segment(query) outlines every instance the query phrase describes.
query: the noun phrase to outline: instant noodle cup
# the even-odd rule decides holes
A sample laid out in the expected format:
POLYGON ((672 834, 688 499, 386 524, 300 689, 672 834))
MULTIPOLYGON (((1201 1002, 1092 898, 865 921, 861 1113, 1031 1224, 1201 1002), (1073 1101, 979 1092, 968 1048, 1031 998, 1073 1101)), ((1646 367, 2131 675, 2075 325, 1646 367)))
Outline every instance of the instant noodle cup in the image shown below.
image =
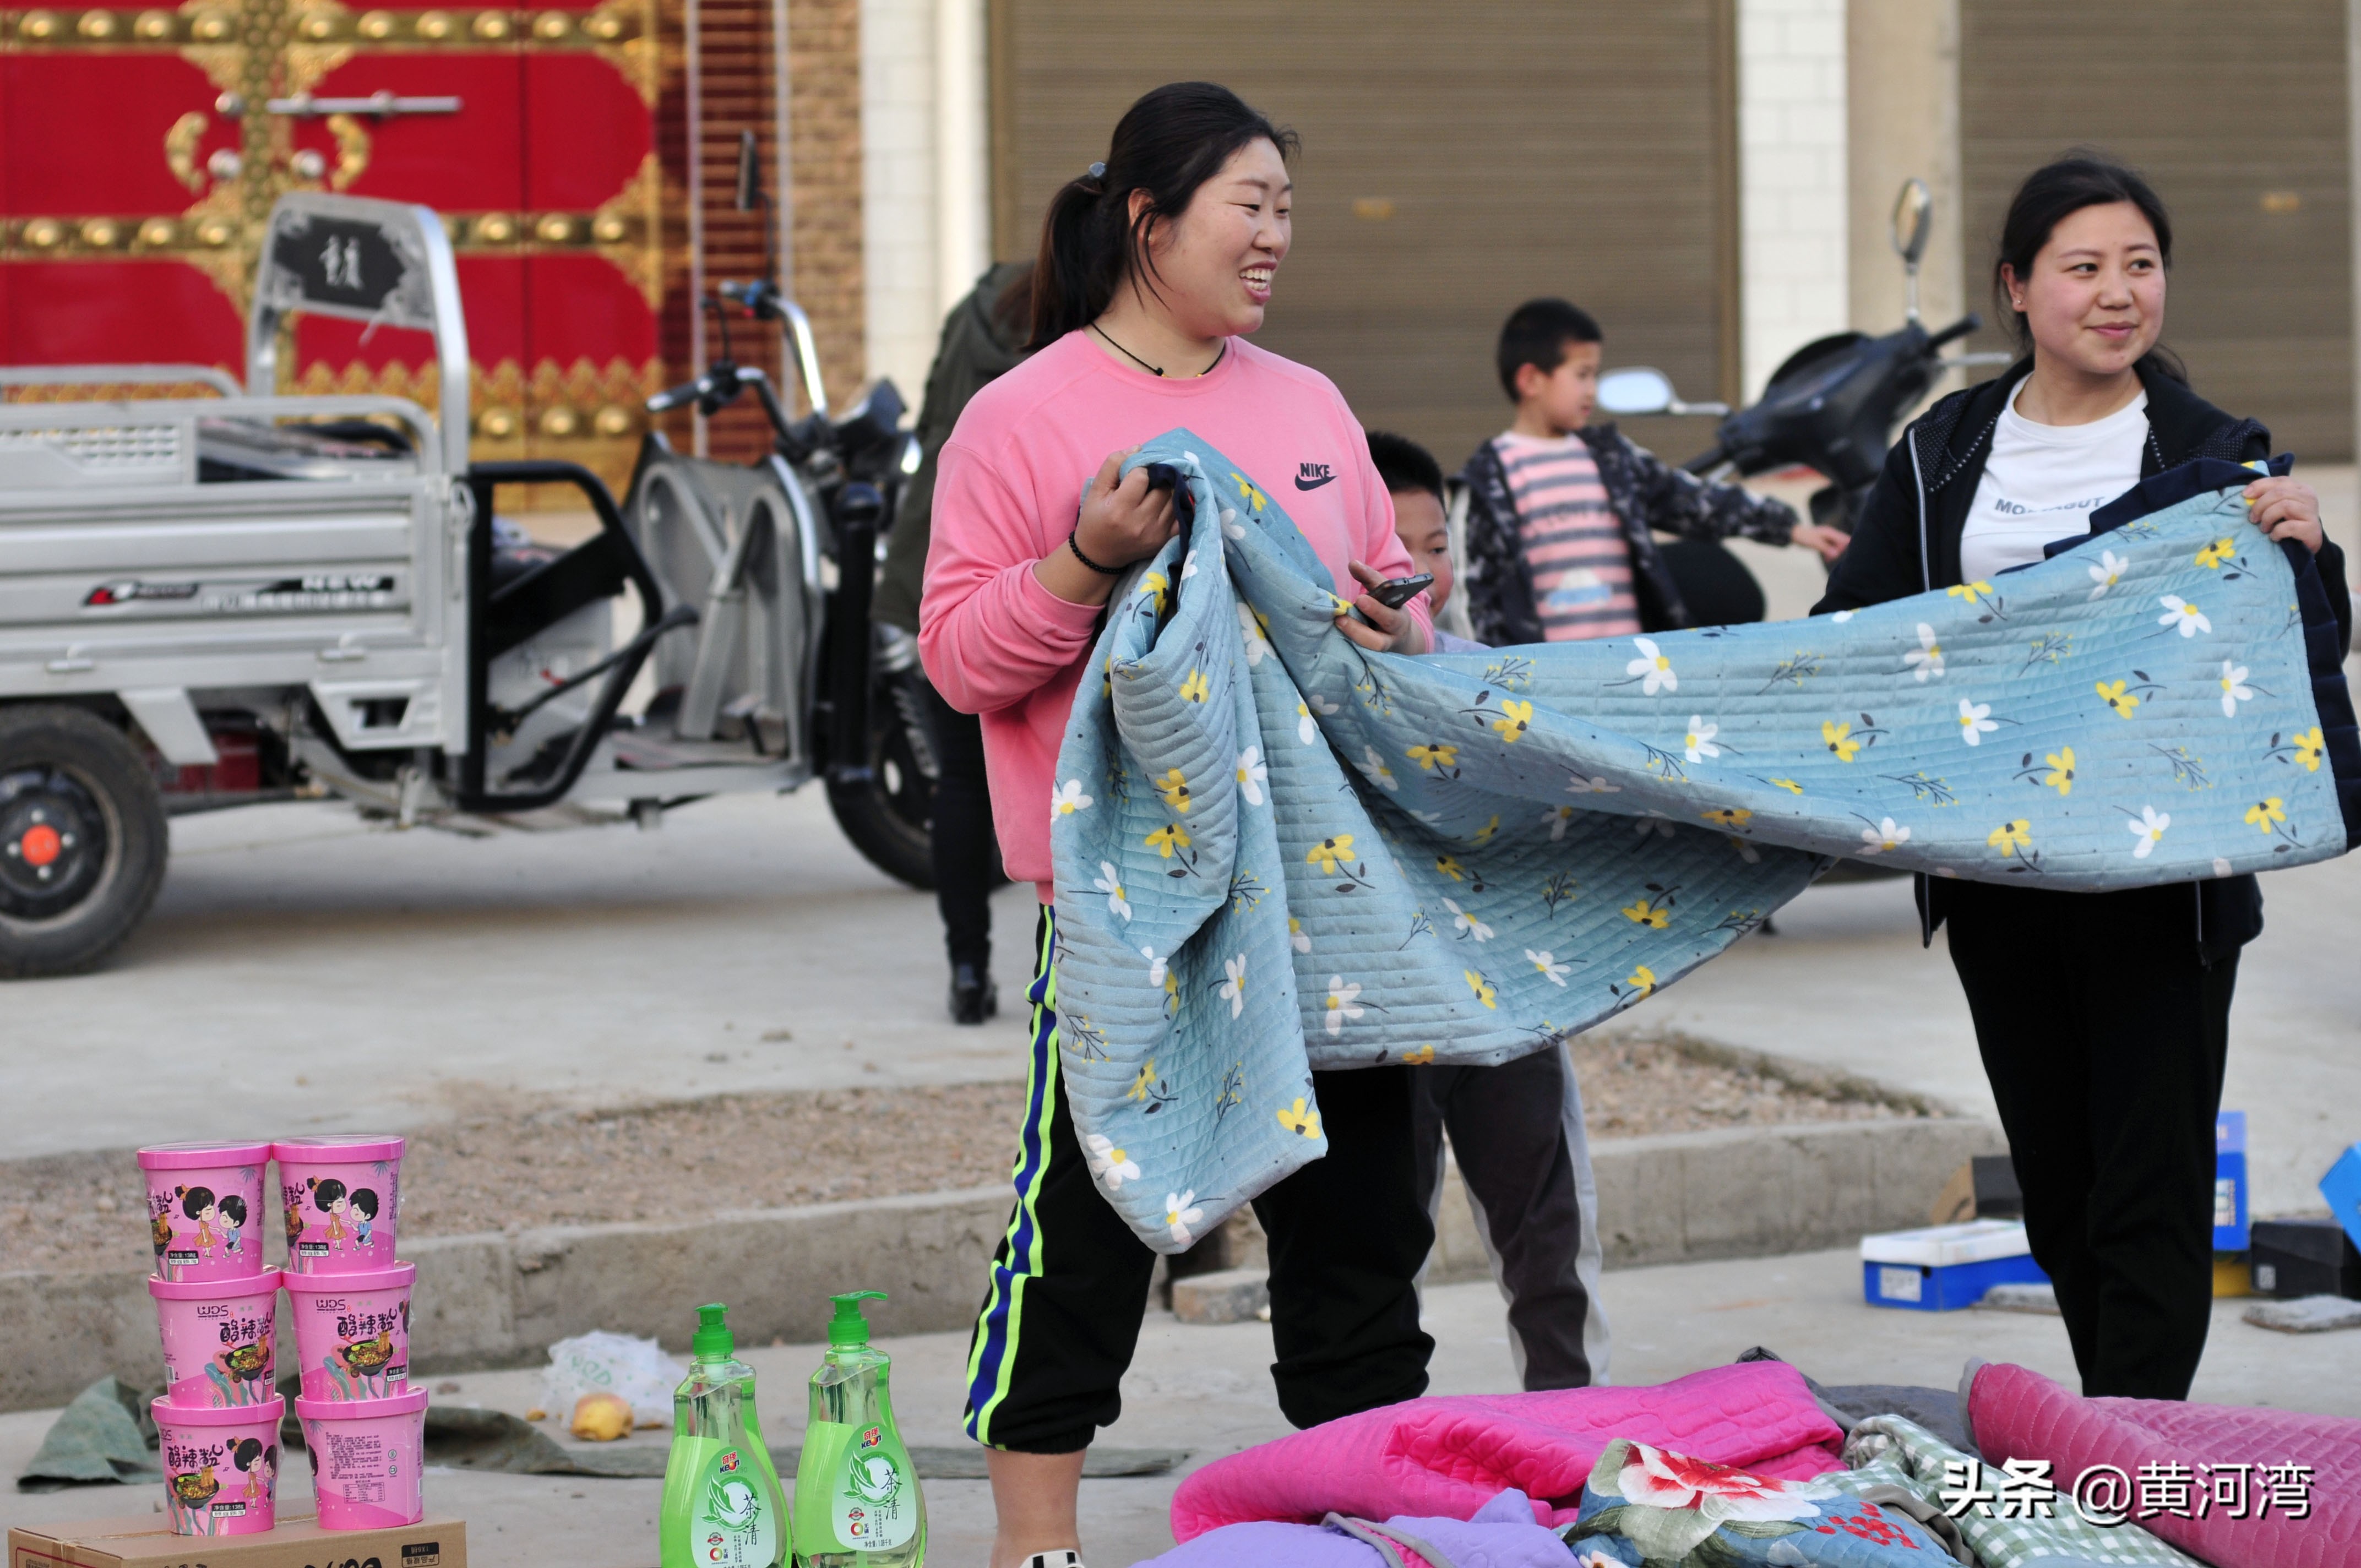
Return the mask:
POLYGON ((274 1267, 250 1278, 175 1282, 151 1277, 146 1282, 156 1309, 166 1368, 166 1400, 177 1408, 254 1409, 276 1400, 274 1333, 276 1298, 281 1275, 274 1267))
POLYGON ((285 1401, 274 1395, 259 1403, 230 1408, 187 1407, 159 1398, 150 1406, 159 1434, 159 1455, 164 1472, 165 1502, 172 1530, 182 1535, 243 1535, 267 1532, 274 1527, 279 1433, 285 1401))
POLYGON ((136 1156, 147 1179, 148 1220, 156 1277, 168 1280, 252 1278, 264 1269, 265 1167, 272 1155, 269 1143, 191 1142, 139 1148, 136 1156))
POLYGON ((398 1527, 414 1523, 423 1517, 423 1486, 424 1412, 429 1401, 428 1390, 417 1388, 386 1398, 364 1400, 324 1400, 298 1396, 296 1405, 313 1469, 318 1524, 323 1530, 342 1530, 398 1527))
POLYGON ((298 1275, 378 1271, 394 1266, 399 1201, 399 1168, 405 1140, 392 1135, 350 1135, 281 1140, 273 1145, 288 1244, 287 1271, 298 1275))
POLYGON ((378 1271, 284 1277, 291 1308, 302 1398, 335 1401, 382 1399, 405 1391, 408 1379, 410 1300, 416 1266, 405 1263, 378 1271))

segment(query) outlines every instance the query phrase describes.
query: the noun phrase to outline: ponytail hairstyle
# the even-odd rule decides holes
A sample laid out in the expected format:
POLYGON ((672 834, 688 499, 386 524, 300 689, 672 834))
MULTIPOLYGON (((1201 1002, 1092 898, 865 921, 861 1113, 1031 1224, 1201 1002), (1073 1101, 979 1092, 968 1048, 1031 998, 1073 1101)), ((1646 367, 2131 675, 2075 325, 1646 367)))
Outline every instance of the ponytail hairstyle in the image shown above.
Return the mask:
POLYGON ((1141 96, 1117 123, 1106 159, 1060 189, 1049 203, 1033 284, 1030 353, 1101 315, 1126 278, 1143 279, 1153 291, 1156 270, 1148 248, 1148 236, 1158 219, 1178 219, 1198 190, 1240 149, 1257 140, 1270 140, 1284 159, 1299 150, 1301 140, 1218 83, 1189 82, 1165 84, 1141 96), (1128 214, 1132 192, 1145 192, 1148 199, 1135 222, 1128 214))
MULTIPOLYGON (((2057 225, 2072 214, 2089 206, 2130 203, 2139 210, 2154 233, 2161 265, 2169 273, 2172 252, 2172 229, 2169 214, 2156 192, 2138 172, 2092 148, 2075 148, 2029 174, 2018 188, 2006 211, 1993 273, 1993 286, 1997 311, 2010 318, 2009 333, 2021 353, 2031 354, 2033 344, 2026 317, 2010 305, 2006 280, 2012 273, 2021 285, 2029 276, 2038 253, 2047 246, 2057 225)), ((2158 343, 2135 367, 2187 384, 2188 372, 2177 355, 2158 343)))

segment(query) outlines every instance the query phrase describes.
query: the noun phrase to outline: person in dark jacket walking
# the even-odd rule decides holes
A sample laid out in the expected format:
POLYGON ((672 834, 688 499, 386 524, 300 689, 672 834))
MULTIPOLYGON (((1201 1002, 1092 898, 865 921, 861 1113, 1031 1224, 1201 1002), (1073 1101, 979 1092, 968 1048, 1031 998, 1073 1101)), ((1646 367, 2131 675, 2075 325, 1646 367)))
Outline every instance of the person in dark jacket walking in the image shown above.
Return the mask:
MULTIPOLYGON (((934 485, 939 451, 973 393, 1019 362, 1030 327, 1032 261, 995 264, 947 317, 917 424, 923 461, 903 495, 873 604, 873 619, 916 636, 930 531, 934 485)), ((997 994, 990 971, 990 894, 1000 875, 979 718, 950 707, 928 684, 927 687, 928 728, 938 765, 930 838, 938 896, 952 975, 949 1005, 955 1023, 979 1025, 997 1014, 997 994)))
MULTIPOLYGON (((2032 1254, 2052 1279, 2087 1395, 2184 1398, 2202 1352, 2211 1316, 2214 1135, 2239 949, 2261 932, 2261 894, 2250 876, 2095 894, 1920 878, 1923 936, 1944 924, 2022 1188, 2032 1254)), ((2268 455, 2268 432, 2204 403, 2158 342, 2173 235, 2162 203, 2137 174, 2093 156, 2070 155, 2026 178, 2006 216, 1994 278, 2027 356, 2000 378, 1940 400, 1897 442, 1817 612, 1842 610, 1985 578, 2041 558, 2047 542, 2088 532, 2087 514, 2147 477, 2202 455, 2250 463, 2268 455)), ((2245 489, 2256 527, 2312 550, 2347 644, 2352 611, 2341 554, 2323 538, 2316 496, 2293 477, 2260 478, 2245 489)))
POLYGON ((1511 429, 1478 446, 1458 476, 1468 490, 1463 578, 1475 640, 1495 646, 1617 635, 1761 619, 1761 590, 1716 542, 1738 535, 1772 544, 1797 543, 1832 558, 1846 546, 1842 532, 1800 521, 1785 504, 1730 484, 1712 484, 1666 464, 1609 424, 1593 424, 1603 334, 1591 315, 1561 299, 1537 299, 1518 307, 1502 327, 1495 358, 1500 383, 1517 411, 1511 429), (1706 554, 1686 574, 1673 557, 1683 547, 1706 554), (1658 528, 1684 537, 1669 551, 1652 537, 1658 528), (1682 585, 1685 574, 1700 602, 1691 605, 1682 585))

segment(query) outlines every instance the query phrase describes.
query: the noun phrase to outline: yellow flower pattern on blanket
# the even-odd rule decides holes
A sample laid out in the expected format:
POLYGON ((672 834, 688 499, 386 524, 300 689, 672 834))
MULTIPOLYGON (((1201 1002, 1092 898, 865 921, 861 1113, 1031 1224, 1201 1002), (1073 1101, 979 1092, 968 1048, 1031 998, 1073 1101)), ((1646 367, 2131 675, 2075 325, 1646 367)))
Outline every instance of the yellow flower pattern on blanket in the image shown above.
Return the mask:
POLYGON ((1668 928, 1674 906, 1669 899, 1661 900, 1643 894, 1631 905, 1622 907, 1620 911, 1628 920, 1658 930, 1668 928))
POLYGON ((1312 847, 1306 856, 1307 863, 1317 864, 1324 875, 1337 875, 1340 861, 1349 862, 1356 859, 1352 850, 1356 836, 1349 834, 1334 834, 1323 839, 1312 847))
POLYGON ((2043 785, 2055 788, 2061 797, 2070 795, 2075 777, 2075 755, 2072 748, 2069 746, 2057 752, 2047 754, 2045 758, 2048 768, 2040 781, 2043 785))
POLYGON ((1293 490, 1265 491, 1184 432, 1147 448, 1180 472, 1196 505, 1101 625, 1050 780, 1061 1043, 1095 1184, 1146 1243, 1168 1253, 1222 1222, 1252 1186, 1317 1154, 1326 1138, 1309 1072, 1334 1068, 1505 1060, 1627 1009, 1753 931, 1833 856, 1990 883, 2078 891, 2183 882, 2320 860, 2342 850, 2340 724, 2303 660, 2320 607, 2292 554, 2262 547, 2233 489, 2132 523, 2054 562, 1782 628, 1730 627, 1415 658, 1361 650, 1330 620, 1355 586, 1334 579, 1292 521, 1293 490))

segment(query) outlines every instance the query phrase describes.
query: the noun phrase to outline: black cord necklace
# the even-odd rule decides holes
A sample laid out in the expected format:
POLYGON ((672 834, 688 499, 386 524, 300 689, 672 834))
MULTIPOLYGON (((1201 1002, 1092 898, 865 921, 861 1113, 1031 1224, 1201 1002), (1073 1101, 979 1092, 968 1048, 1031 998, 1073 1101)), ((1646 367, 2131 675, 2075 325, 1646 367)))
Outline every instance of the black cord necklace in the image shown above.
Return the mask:
MULTIPOLYGON (((1090 328, 1110 345, 1142 367, 1159 378, 1166 378, 1168 374, 1163 367, 1152 365, 1115 340, 1096 322, 1090 323, 1090 328)), ((1213 360, 1200 376, 1210 374, 1213 368, 1217 367, 1226 351, 1226 339, 1224 339, 1213 360)))

